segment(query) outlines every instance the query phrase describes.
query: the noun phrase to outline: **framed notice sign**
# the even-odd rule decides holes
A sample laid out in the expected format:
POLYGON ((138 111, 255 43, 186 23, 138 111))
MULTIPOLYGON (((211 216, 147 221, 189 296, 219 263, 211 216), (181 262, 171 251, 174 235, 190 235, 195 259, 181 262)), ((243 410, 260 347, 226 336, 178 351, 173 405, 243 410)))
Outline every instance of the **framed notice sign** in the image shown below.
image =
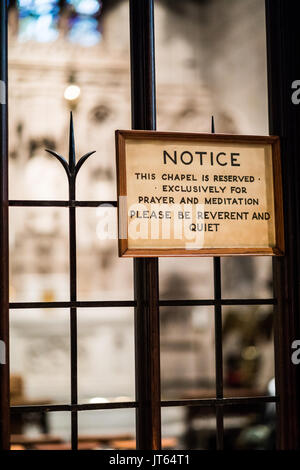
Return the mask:
POLYGON ((280 158, 280 143, 278 137, 243 136, 220 134, 194 134, 148 131, 116 131, 117 177, 118 185, 119 235, 119 255, 127 257, 241 255, 282 255, 284 251, 282 200, 280 158))

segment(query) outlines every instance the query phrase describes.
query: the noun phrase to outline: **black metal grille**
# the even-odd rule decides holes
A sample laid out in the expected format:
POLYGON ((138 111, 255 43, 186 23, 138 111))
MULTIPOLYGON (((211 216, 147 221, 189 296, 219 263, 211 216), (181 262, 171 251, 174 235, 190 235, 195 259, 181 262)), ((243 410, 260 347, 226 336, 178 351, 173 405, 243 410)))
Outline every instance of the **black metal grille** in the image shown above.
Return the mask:
MULTIPOLYGON (((109 203, 105 201, 76 201, 76 170, 93 152, 86 155, 76 164, 73 124, 72 114, 71 113, 70 125, 69 164, 60 156, 54 152, 48 151, 61 162, 67 174, 69 183, 69 201, 37 201, 13 200, 8 203, 12 207, 20 206, 25 207, 31 206, 54 207, 61 206, 69 208, 69 248, 70 270, 70 301, 62 302, 12 302, 9 309, 60 308, 70 308, 71 367, 71 403, 59 405, 11 406, 11 413, 28 413, 36 411, 42 412, 67 411, 71 412, 71 440, 72 450, 76 450, 78 445, 78 411, 137 408, 137 401, 90 404, 78 404, 77 363, 77 308, 83 307, 88 308, 103 307, 136 307, 137 301, 77 301, 76 236, 76 207, 97 207, 109 203)), ((223 360, 222 337, 222 306, 245 305, 273 305, 277 302, 274 298, 266 299, 222 299, 221 290, 221 261, 220 257, 215 257, 213 266, 214 270, 214 298, 205 300, 159 300, 159 306, 213 306, 215 322, 215 353, 216 375, 216 398, 209 399, 175 400, 161 401, 161 407, 187 406, 192 407, 210 407, 216 413, 217 448, 222 449, 224 445, 224 406, 229 406, 259 404, 273 402, 277 402, 278 398, 268 396, 254 397, 224 398, 223 391, 223 360)), ((117 201, 108 201, 113 207, 117 207, 117 201)))
MULTIPOLYGON (((107 203, 107 201, 76 201, 76 171, 92 152, 81 158, 76 166, 73 121, 71 113, 70 124, 69 163, 55 152, 48 151, 61 162, 67 174, 69 183, 69 201, 37 201, 15 200, 8 202, 11 207, 20 206, 24 207, 33 206, 53 207, 62 206, 69 209, 69 248, 70 270, 70 301, 60 302, 11 302, 9 306, 11 310, 17 309, 64 308, 70 308, 71 367, 71 404, 53 405, 11 406, 11 413, 18 413, 66 411, 71 412, 71 440, 72 450, 76 450, 78 446, 78 412, 90 410, 101 410, 135 408, 139 405, 137 401, 128 402, 94 403, 78 404, 77 361, 77 308, 83 308, 136 307, 137 301, 81 301, 77 300, 76 237, 76 207, 97 207, 107 203)), ((222 450, 224 443, 224 406, 250 405, 277 402, 278 398, 269 396, 254 397, 224 398, 223 389, 223 359, 222 336, 222 306, 274 305, 277 301, 273 298, 265 299, 222 299, 221 290, 221 261, 220 257, 215 257, 213 266, 214 272, 214 298, 205 300, 159 300, 159 306, 163 307, 170 306, 176 307, 183 306, 213 306, 215 322, 215 346, 216 398, 208 399, 165 400, 161 402, 161 407, 174 407, 178 406, 199 407, 210 407, 216 413, 217 448, 222 450)), ((117 208, 117 201, 109 201, 113 206, 117 208)))

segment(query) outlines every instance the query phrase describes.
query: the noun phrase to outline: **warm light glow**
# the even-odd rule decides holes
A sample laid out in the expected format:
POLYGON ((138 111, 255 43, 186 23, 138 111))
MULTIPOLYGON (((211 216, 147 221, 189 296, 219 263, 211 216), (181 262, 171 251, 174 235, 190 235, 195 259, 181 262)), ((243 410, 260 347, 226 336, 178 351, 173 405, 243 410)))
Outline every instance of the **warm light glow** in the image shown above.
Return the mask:
POLYGON ((108 399, 101 397, 94 397, 89 400, 89 403, 93 404, 94 403, 107 403, 109 402, 108 399))
POLYGON ((81 91, 79 86, 75 85, 69 85, 65 90, 64 94, 64 98, 69 101, 74 101, 78 99, 80 95, 81 91))

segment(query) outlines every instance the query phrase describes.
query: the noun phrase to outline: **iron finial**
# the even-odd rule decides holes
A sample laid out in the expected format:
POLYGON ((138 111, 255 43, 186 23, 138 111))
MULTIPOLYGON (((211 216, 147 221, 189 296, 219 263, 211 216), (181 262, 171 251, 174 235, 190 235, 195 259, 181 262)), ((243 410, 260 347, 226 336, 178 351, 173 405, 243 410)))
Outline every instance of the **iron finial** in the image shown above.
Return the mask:
POLYGON ((215 131, 215 124, 214 117, 212 114, 211 121, 211 133, 213 133, 214 135, 215 131))
POLYGON ((69 143, 69 164, 65 159, 65 158, 60 155, 56 152, 52 150, 46 149, 46 151, 56 158, 63 166, 70 181, 74 181, 81 167, 84 163, 91 155, 95 153, 95 151, 89 152, 82 156, 76 164, 75 143, 74 135, 73 116, 71 110, 70 115, 70 120, 69 143))
POLYGON ((70 115, 70 121, 69 140, 69 167, 71 174, 74 172, 76 164, 75 147, 74 131, 73 120, 73 115, 71 110, 70 115))

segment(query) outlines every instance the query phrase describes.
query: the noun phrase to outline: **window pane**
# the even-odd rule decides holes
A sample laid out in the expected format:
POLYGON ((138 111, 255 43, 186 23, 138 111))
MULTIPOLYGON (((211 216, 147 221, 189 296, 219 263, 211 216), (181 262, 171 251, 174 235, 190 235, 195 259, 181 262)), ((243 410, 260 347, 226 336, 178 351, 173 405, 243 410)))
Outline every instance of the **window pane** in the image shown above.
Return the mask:
POLYGON ((160 284, 160 298, 164 300, 204 299, 211 299, 213 296, 213 266, 211 258, 161 258, 159 261, 159 270, 160 274, 159 278, 160 284))
POLYGON ((238 307, 224 307, 223 314, 223 352, 225 396, 256 396, 268 395, 268 385, 270 380, 274 378, 274 352, 273 329, 273 313, 272 308, 265 306, 240 306, 238 307))
POLYGON ((265 19, 265 6, 262 0, 249 1, 231 0, 228 9, 228 1, 174 2, 157 2, 155 13, 157 83, 158 101, 158 129, 180 131, 210 132, 210 116, 214 113, 216 120, 216 132, 244 134, 268 134, 266 48, 265 19))
POLYGON ((41 412, 32 413, 12 414, 11 419, 11 428, 12 432, 11 437, 11 450, 71 450, 70 438, 71 434, 71 417, 69 412, 49 412, 47 413, 41 412))
POLYGON ((216 447, 216 424, 215 413, 212 408, 192 407, 164 407, 162 410, 162 433, 163 441, 171 447, 169 448, 187 450, 214 450, 216 447))
POLYGON ((213 309, 209 307, 162 307, 160 310, 160 324, 161 336, 160 340, 161 348, 161 379, 162 399, 210 398, 215 396, 215 375, 214 332, 214 320, 213 309))
POLYGON ((222 270, 222 297, 225 298, 241 299, 246 298, 272 298, 273 294, 272 271, 272 261, 271 257, 229 257, 227 258, 222 258, 221 268, 222 270))
POLYGON ((10 310, 10 361, 11 383, 11 405, 42 405, 56 403, 66 404, 70 402, 70 354, 69 311, 65 309, 29 309, 25 310, 10 310))
POLYGON ((78 286, 78 299, 83 300, 133 300, 133 274, 132 259, 120 259, 118 256, 118 243, 116 238, 117 224, 117 212, 116 208, 104 207, 95 208, 77 208, 77 246, 78 260, 77 264, 78 286))
POLYGON ((224 427, 225 437, 224 441, 226 450, 276 450, 276 410, 274 402, 266 404, 254 404, 250 406, 245 406, 241 405, 224 408, 224 427))
POLYGON ((83 403, 92 403, 114 401, 135 401, 134 360, 134 321, 132 308, 119 308, 90 309, 78 309, 78 374, 79 400, 83 403))
POLYGON ((36 302, 55 301, 64 301, 69 300, 69 262, 68 245, 69 241, 68 232, 68 215, 66 209, 61 208, 37 207, 18 207, 10 209, 10 270, 11 274, 10 297, 11 302, 22 301, 36 302))
POLYGON ((79 442, 90 442, 94 443, 94 448, 98 450, 114 449, 115 450, 135 450, 135 409, 119 409, 117 410, 85 411, 80 412, 78 416, 79 434, 79 442))

